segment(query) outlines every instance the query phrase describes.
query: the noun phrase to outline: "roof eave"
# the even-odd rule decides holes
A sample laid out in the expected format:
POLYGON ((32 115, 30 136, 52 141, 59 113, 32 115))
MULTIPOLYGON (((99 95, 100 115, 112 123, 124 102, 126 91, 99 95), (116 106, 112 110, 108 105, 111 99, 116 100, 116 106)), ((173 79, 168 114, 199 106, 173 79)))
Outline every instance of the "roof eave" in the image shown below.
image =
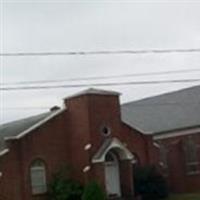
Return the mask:
POLYGON ((23 131, 17 135, 15 136, 5 137, 4 140, 6 141, 11 140, 15 140, 19 139, 23 137, 29 133, 42 125, 51 119, 60 114, 66 110, 66 108, 64 108, 62 109, 57 111, 53 113, 49 116, 35 124, 27 129, 23 131))
POLYGON ((123 120, 122 122, 126 125, 132 129, 134 129, 139 132, 145 135, 153 135, 154 133, 150 131, 146 131, 141 129, 141 128, 134 126, 136 125, 133 126, 123 120))
POLYGON ((155 133, 153 137, 154 140, 165 139, 175 137, 187 135, 192 134, 200 133, 200 125, 196 126, 190 127, 185 127, 180 129, 165 131, 166 132, 155 133))
POLYGON ((9 149, 7 147, 5 150, 4 148, 1 152, 0 150, 0 157, 3 156, 9 152, 9 149))

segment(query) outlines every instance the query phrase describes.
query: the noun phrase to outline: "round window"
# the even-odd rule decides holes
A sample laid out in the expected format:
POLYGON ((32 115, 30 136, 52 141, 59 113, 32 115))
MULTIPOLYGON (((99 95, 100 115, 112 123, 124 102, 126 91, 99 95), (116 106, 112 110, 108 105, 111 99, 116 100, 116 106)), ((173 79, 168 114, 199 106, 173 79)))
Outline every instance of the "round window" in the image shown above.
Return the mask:
POLYGON ((111 129, 109 127, 104 125, 104 126, 101 127, 101 133, 105 136, 109 136, 111 133, 111 129))

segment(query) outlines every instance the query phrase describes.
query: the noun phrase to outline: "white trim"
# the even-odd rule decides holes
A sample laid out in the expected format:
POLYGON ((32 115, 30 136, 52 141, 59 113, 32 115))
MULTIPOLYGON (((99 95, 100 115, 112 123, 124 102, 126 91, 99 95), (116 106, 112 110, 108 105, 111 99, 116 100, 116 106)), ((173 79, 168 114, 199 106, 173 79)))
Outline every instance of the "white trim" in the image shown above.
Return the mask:
POLYGON ((153 145, 157 148, 160 149, 160 145, 158 143, 154 142, 153 141, 153 145))
POLYGON ((89 143, 84 146, 84 150, 87 151, 90 149, 91 149, 92 145, 92 144, 89 143))
POLYGON ((46 164, 42 163, 42 166, 34 166, 34 162, 30 168, 30 172, 31 184, 32 194, 42 194, 47 192, 47 187, 46 174, 46 170, 45 165, 46 164), (34 180, 35 182, 35 173, 39 173, 38 172, 40 173, 39 180, 40 178, 40 182, 35 183, 34 180), (43 191, 38 190, 38 187, 43 189, 41 190, 43 191))
POLYGON ((109 146, 104 150, 103 154, 99 157, 97 156, 98 152, 94 156, 92 160, 92 163, 98 163, 103 162, 105 161, 105 157, 108 152, 112 149, 114 148, 122 150, 124 154, 120 153, 122 154, 119 153, 120 159, 134 160, 132 159, 134 159, 134 155, 123 145, 119 139, 115 138, 113 138, 109 146))
POLYGON ((4 172, 0 172, 0 179, 2 177, 3 173, 4 172))
POLYGON ((137 164, 137 160, 136 159, 132 159, 131 162, 133 164, 137 164))
POLYGON ((195 134, 199 133, 200 135, 200 127, 196 128, 193 128, 184 130, 176 131, 169 132, 157 135, 154 135, 153 138, 154 140, 165 139, 175 137, 187 135, 191 134, 195 134))
POLYGON ((9 149, 7 148, 1 151, 0 152, 0 156, 2 156, 8 153, 9 151, 9 149))
POLYGON ((85 173, 89 171, 91 168, 89 165, 87 166, 85 166, 82 171, 85 173))
POLYGON ((65 108, 62 109, 52 113, 51 115, 40 121, 24 131, 20 133, 16 136, 6 137, 3 139, 8 140, 12 140, 19 139, 25 136, 25 135, 39 127, 48 121, 61 113, 67 109, 65 108))

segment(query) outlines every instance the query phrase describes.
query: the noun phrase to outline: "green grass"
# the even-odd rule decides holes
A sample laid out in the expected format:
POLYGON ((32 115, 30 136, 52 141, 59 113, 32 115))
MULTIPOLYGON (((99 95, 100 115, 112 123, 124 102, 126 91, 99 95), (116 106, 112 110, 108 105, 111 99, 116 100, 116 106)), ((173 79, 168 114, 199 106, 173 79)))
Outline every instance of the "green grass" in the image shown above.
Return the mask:
POLYGON ((166 200, 200 200, 200 193, 196 194, 182 194, 170 195, 170 197, 166 200))

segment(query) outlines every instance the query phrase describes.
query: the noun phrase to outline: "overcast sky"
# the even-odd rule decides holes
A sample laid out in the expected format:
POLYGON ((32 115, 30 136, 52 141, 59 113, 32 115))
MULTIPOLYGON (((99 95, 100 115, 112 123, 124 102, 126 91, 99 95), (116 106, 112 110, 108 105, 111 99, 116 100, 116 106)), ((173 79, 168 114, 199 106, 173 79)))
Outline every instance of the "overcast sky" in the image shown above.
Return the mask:
MULTIPOLYGON (((14 52, 39 52, 76 51, 121 50, 160 49, 173 49, 200 48, 200 0, 191 0, 185 1, 177 0, 170 0, 166 1, 162 0, 133 0, 125 1, 115 0, 111 1, 95 0, 52 1, 44 0, 20 0, 0 0, 0 47, 1 53, 14 52)), ((166 71, 186 69, 200 69, 200 53, 173 53, 169 54, 106 55, 70 56, 57 56, 39 57, 35 56, 27 57, 0 57, 0 82, 6 83, 10 82, 76 78, 79 77, 101 76, 166 71)), ((69 89, 65 89, 13 91, 0 91, 1 102, 0 109, 0 123, 47 111, 42 107, 49 107, 62 104, 62 98, 86 88, 73 88, 69 89), (19 107, 29 107, 29 109, 19 109, 19 107), (30 109, 30 107, 35 107, 39 109, 30 109)), ((100 88, 121 92, 121 102, 125 102, 142 98, 194 85, 195 83, 177 84, 141 85, 106 87, 100 88)), ((183 74, 138 77, 93 81, 88 83, 100 82, 139 81, 193 78, 200 78, 200 72, 183 73, 183 74)), ((87 83, 85 81, 67 82, 69 84, 87 83)))

